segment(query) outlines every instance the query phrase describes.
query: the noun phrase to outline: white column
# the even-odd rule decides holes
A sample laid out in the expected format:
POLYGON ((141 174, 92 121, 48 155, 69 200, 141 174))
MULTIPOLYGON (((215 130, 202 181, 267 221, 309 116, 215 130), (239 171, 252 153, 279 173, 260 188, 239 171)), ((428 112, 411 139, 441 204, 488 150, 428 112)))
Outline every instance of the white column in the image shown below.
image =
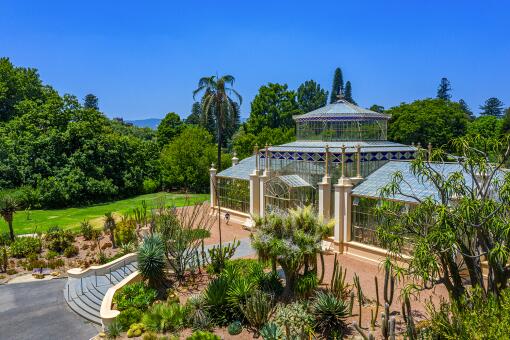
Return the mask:
POLYGON ((264 175, 261 175, 259 181, 260 186, 259 187, 259 214, 260 218, 265 216, 265 199, 264 192, 265 194, 266 183, 268 179, 268 177, 264 172, 264 175))
POLYGON ((335 242, 339 242, 339 251, 343 253, 343 243, 349 241, 350 241, 351 228, 351 203, 352 183, 347 176, 339 179, 338 184, 334 185, 335 191, 335 200, 334 204, 335 208, 335 225, 334 236, 335 242))
POLYGON ((217 204, 217 179, 216 177, 217 171, 214 166, 214 162, 209 170, 210 172, 210 204, 213 209, 217 204))
POLYGON ((252 217, 261 215, 260 214, 260 177, 259 170, 254 170, 252 174, 250 176, 250 214, 252 217))

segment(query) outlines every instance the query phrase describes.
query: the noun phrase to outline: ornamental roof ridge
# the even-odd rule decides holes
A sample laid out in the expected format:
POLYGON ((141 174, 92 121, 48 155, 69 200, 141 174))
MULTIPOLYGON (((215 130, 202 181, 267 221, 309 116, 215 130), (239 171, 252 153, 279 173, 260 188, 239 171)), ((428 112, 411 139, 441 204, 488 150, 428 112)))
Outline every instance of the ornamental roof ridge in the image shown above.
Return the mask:
POLYGON ((344 120, 353 119, 386 120, 390 119, 390 115, 373 111, 368 109, 363 108, 351 103, 344 99, 339 99, 333 103, 329 104, 304 114, 292 116, 295 121, 318 120, 344 120))

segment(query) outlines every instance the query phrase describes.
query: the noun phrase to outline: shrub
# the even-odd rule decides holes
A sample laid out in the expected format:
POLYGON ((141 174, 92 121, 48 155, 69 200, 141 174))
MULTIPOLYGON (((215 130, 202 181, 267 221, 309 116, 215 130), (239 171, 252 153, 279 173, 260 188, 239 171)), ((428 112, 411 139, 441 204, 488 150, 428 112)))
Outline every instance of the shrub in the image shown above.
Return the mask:
POLYGON ((227 290, 227 295, 226 299, 232 310, 233 314, 239 314, 240 308, 246 301, 246 300, 253 290, 255 285, 247 279, 242 277, 238 277, 238 278, 230 282, 229 286, 227 290))
POLYGON ((47 260, 51 260, 58 256, 59 254, 56 252, 52 250, 50 250, 46 253, 45 258, 47 260))
POLYGON ((179 329, 183 326, 184 322, 185 312, 184 308, 178 304, 174 304, 158 303, 160 304, 155 304, 143 315, 142 322, 148 330, 158 332, 175 331, 179 329))
POLYGON ((1 246, 0 249, 0 272, 5 272, 8 268, 8 257, 7 250, 5 246, 1 246))
POLYGON ((141 323, 134 323, 130 325, 129 328, 127 332, 127 336, 128 338, 137 337, 141 336, 144 332, 145 330, 145 326, 141 323))
POLYGON ((156 192, 158 190, 159 186, 158 182, 152 179, 145 179, 143 182, 143 192, 147 194, 156 192))
POLYGON ((64 256, 68 258, 73 257, 77 255, 78 255, 79 251, 76 245, 71 245, 64 249, 64 256))
POLYGON ((159 339, 157 334, 152 332, 147 332, 143 334, 142 339, 143 340, 157 340, 159 339))
POLYGON ((203 295, 193 295, 188 298, 186 305, 187 315, 188 321, 188 325, 194 330, 209 330, 213 328, 213 321, 209 315, 205 305, 205 300, 203 295))
POLYGON ((257 331, 266 323, 268 322, 271 312, 273 308, 271 298, 265 293, 261 291, 254 291, 252 295, 248 297, 242 309, 244 315, 248 321, 251 327, 257 331))
POLYGON ((17 274, 17 270, 13 268, 10 268, 6 270, 6 274, 10 275, 14 275, 17 274))
POLYGON ((505 288, 501 293, 499 298, 490 293, 486 298, 480 289, 475 289, 462 297, 459 302, 452 302, 442 301, 439 308, 430 303, 427 307, 430 318, 430 323, 429 328, 436 337, 443 339, 506 339, 510 333, 510 288, 505 288))
POLYGON ((1 232, 0 235, 0 246, 8 246, 12 243, 10 237, 9 232, 1 232))
POLYGON ((208 250, 209 258, 210 263, 208 267, 208 272, 215 274, 220 274, 225 267, 228 260, 234 256, 236 249, 240 246, 240 241, 235 240, 230 243, 226 245, 222 245, 214 246, 208 250))
POLYGON ((205 303, 209 314, 216 324, 220 325, 224 325, 228 322, 230 318, 230 314, 228 309, 227 292, 229 285, 229 281, 224 277, 220 276, 209 283, 205 291, 205 303))
POLYGON ((341 338, 345 329, 345 320, 348 315, 348 306, 344 302, 344 301, 338 298, 331 292, 326 292, 318 291, 310 307, 311 313, 315 318, 315 328, 321 332, 326 338, 331 338, 332 336, 336 338, 341 338))
POLYGON ((303 298, 307 298, 310 297, 313 292, 317 287, 319 283, 319 281, 315 272, 310 272, 306 274, 301 276, 296 280, 295 287, 295 291, 299 296, 303 298))
POLYGON ((120 324, 117 320, 113 320, 113 322, 106 328, 106 332, 108 339, 114 339, 118 337, 123 330, 120 324))
POLYGON ((59 258, 59 259, 48 260, 46 266, 51 269, 55 269, 57 268, 64 267, 65 263, 64 260, 59 258))
POLYGON ((227 330, 230 335, 237 335, 241 333, 242 331, 242 325, 240 321, 235 321, 231 323, 230 323, 227 330))
POLYGON ((276 272, 269 272, 267 273, 263 272, 258 278, 258 285, 261 290, 272 295, 277 296, 281 295, 284 289, 283 285, 282 280, 276 272))
POLYGON ((115 238, 118 245, 121 245, 137 241, 136 230, 136 224, 134 220, 125 218, 117 224, 115 230, 115 238))
POLYGON ((60 253, 64 252, 64 250, 73 245, 75 238, 71 231, 63 230, 58 227, 53 227, 49 229, 44 238, 48 249, 60 253))
POLYGON ((21 258, 26 257, 31 254, 36 254, 41 252, 41 242, 39 238, 31 237, 19 237, 14 240, 11 244, 9 250, 11 256, 17 258, 21 258))
POLYGON ((281 304, 277 306, 274 317, 275 324, 285 331, 287 337, 294 336, 300 336, 306 338, 308 334, 312 329, 314 321, 313 316, 311 316, 307 310, 306 304, 302 302, 296 302, 286 305, 281 304))
POLYGON ((163 282, 165 275, 164 271, 166 263, 165 252, 165 247, 162 239, 157 233, 144 239, 138 250, 138 268, 143 277, 149 280, 149 285, 153 287, 157 287, 163 282))
POLYGON ((205 331, 195 331, 195 332, 186 338, 186 340, 220 340, 222 339, 218 336, 212 333, 205 331))
POLYGON ((95 239, 99 236, 100 232, 100 231, 93 228, 89 221, 82 221, 80 225, 80 232, 86 240, 90 241, 91 240, 95 239))
POLYGON ((132 324, 139 322, 142 318, 143 312, 136 308, 131 307, 124 310, 122 310, 116 319, 118 323, 119 323, 122 330, 122 331, 126 331, 129 329, 132 324))
POLYGON ((115 295, 113 299, 114 303, 117 305, 117 309, 121 311, 131 307, 145 311, 155 300, 157 296, 157 291, 153 289, 148 287, 142 282, 136 282, 138 283, 129 284, 125 286, 119 291, 115 295))
POLYGON ((36 257, 27 257, 27 259, 21 262, 21 266, 26 270, 30 271, 36 268, 42 268, 46 267, 46 262, 43 260, 41 260, 36 257))
POLYGON ((279 340, 283 338, 283 333, 281 329, 275 323, 269 322, 270 323, 266 323, 262 328, 261 327, 260 334, 264 340, 279 340))

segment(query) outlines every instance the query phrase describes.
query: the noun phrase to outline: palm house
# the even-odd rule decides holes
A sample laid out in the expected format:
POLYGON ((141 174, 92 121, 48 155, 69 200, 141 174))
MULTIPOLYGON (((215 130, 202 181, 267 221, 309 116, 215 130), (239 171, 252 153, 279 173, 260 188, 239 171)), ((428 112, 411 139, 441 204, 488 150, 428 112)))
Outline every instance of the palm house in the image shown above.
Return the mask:
POLYGON ((211 205, 242 221, 246 226, 250 226, 252 217, 277 212, 284 212, 291 208, 312 204, 320 216, 326 220, 335 219, 335 227, 333 240, 340 250, 363 256, 378 246, 375 234, 375 225, 370 209, 379 196, 378 190, 390 180, 388 173, 399 167, 408 167, 410 159, 414 159, 417 147, 387 141, 387 126, 389 115, 365 109, 350 103, 342 98, 335 102, 305 114, 294 116, 297 141, 281 145, 255 148, 253 156, 239 161, 234 156, 233 166, 218 173, 213 167, 210 171, 211 179, 211 205))

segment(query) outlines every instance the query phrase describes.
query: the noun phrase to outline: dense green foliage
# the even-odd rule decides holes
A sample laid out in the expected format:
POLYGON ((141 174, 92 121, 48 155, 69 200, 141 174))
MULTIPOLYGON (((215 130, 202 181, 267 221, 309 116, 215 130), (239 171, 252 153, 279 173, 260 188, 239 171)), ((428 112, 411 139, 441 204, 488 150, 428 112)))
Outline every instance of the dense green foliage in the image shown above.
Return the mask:
POLYGON ((136 194, 142 192, 143 179, 158 176, 154 160, 158 159, 158 151, 154 142, 142 140, 127 130, 122 134, 114 130, 112 122, 94 108, 86 108, 79 103, 76 97, 69 95, 60 96, 55 90, 42 84, 36 71, 32 69, 16 68, 5 58, 1 58, 0 66, 0 189, 28 186, 37 192, 38 201, 34 203, 44 206, 63 206, 83 204, 136 194))
POLYGON ((159 303, 154 305, 142 316, 142 323, 150 331, 162 332, 171 331, 171 332, 179 330, 184 325, 185 311, 184 307, 177 303, 159 303))
POLYGON ((270 83, 260 87, 258 93, 253 100, 251 104, 251 109, 250 116, 246 123, 248 132, 255 134, 260 133, 264 127, 285 129, 294 128, 295 124, 292 116, 302 113, 299 109, 296 99, 296 95, 294 91, 288 89, 287 83, 283 85, 275 83, 270 83))
POLYGON ((480 135, 484 137, 491 138, 496 138, 500 137, 503 133, 503 120, 498 118, 494 116, 480 116, 468 124, 467 135, 473 136, 480 135))
POLYGON ((487 297, 479 290, 475 290, 458 301, 454 301, 450 303, 443 301, 438 308, 431 304, 428 307, 430 318, 429 327, 433 334, 441 339, 455 340, 456 339, 502 339, 507 338, 510 333, 510 289, 505 289, 498 298, 492 294, 487 297))
POLYGON ((441 146, 446 144, 454 138, 465 134, 468 126, 468 118, 458 103, 447 101, 440 99, 426 99, 415 101, 409 104, 405 103, 386 111, 391 117, 388 129, 388 139, 397 142, 409 145, 412 143, 420 143, 425 147, 429 143, 435 146, 441 146))
POLYGON ((311 314, 315 317, 315 328, 317 329, 328 339, 334 336, 341 338, 346 327, 345 320, 348 315, 348 307, 346 303, 332 293, 319 291, 316 295, 310 307, 311 314))
POLYGON ((180 134, 183 128, 183 122, 181 121, 180 116, 173 112, 170 112, 163 118, 158 126, 156 135, 159 145, 163 146, 169 143, 173 139, 180 134))
POLYGON ((327 104, 328 92, 321 88, 321 86, 313 80, 307 80, 297 88, 297 100, 298 108, 304 113, 309 112, 324 106, 327 104))
POLYGON ((40 239, 35 237, 18 237, 10 244, 9 251, 10 256, 17 258, 21 258, 26 257, 32 254, 37 254, 41 252, 41 247, 42 247, 40 239))
POLYGON ((344 99, 349 102, 356 105, 357 104, 354 100, 352 94, 352 85, 350 81, 347 81, 345 85, 345 88, 344 99))
POLYGON ((135 308, 144 311, 154 302, 157 296, 157 291, 147 286, 142 282, 137 283, 129 284, 125 286, 119 291, 114 295, 113 301, 116 305, 117 309, 121 311, 130 308, 135 308))
POLYGON ((151 287, 159 287, 164 280, 165 275, 164 270, 166 266, 165 247, 163 240, 159 234, 152 234, 144 239, 142 244, 138 247, 138 267, 140 272, 144 279, 147 279, 151 287))
POLYGON ((295 134, 294 129, 290 129, 284 130, 280 128, 275 128, 263 127, 261 131, 257 134, 247 132, 245 128, 241 128, 233 137, 233 149, 237 152, 237 156, 241 159, 251 156, 254 152, 255 145, 262 149, 266 145, 281 145, 295 140, 295 134))
MULTIPOLYGON (((182 131, 180 135, 170 142, 161 152, 162 179, 163 189, 173 189, 186 188, 195 192, 204 192, 208 190, 209 186, 209 169, 216 160, 215 151, 215 147, 213 143, 213 136, 203 128, 198 126, 188 126, 182 131)), ((227 166, 229 161, 225 156, 223 160, 227 166)))

